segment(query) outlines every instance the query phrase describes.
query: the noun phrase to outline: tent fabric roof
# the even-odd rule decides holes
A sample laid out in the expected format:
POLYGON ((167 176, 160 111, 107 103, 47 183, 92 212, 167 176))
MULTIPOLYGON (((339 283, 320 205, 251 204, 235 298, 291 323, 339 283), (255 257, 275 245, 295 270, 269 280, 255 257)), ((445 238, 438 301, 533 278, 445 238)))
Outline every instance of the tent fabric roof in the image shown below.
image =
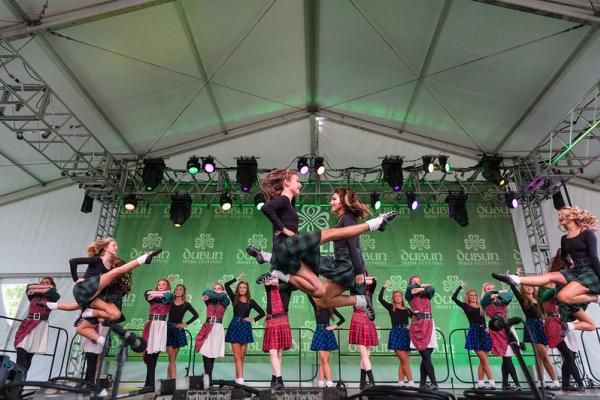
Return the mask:
MULTIPOLYGON (((197 145, 208 146, 228 138, 225 134, 270 119, 315 109, 374 123, 398 132, 387 154, 409 155, 402 131, 428 141, 452 155, 455 146, 476 154, 484 152, 524 155, 547 136, 565 113, 599 79, 600 39, 597 27, 466 0, 382 0, 375 2, 363 0, 221 0, 154 1, 134 11, 38 33, 31 38, 15 39, 22 55, 112 153, 158 154, 174 149, 188 155, 197 145)), ((60 172, 3 127, 0 131, 0 196, 61 178, 60 172)), ((40 0, 11 0, 0 4, 0 36, 22 19, 37 20, 45 2, 40 0)), ((97 7, 115 2, 50 0, 43 19, 97 7)), ((354 146, 366 148, 370 135, 360 135, 362 142, 350 130, 335 126, 330 137, 348 137, 354 146)), ((262 166, 273 167, 279 162, 267 140, 256 153, 262 166)), ((234 154, 249 155, 241 140, 230 141, 234 154)), ((600 175, 600 164, 587 169, 584 176, 591 179, 600 175)), ((341 155, 319 151, 336 168, 341 155)), ((304 123, 309 148, 292 152, 298 155, 310 150, 309 127, 304 123)), ((351 147, 344 159, 355 166, 351 147)), ((327 134, 327 123, 320 134, 327 134)))

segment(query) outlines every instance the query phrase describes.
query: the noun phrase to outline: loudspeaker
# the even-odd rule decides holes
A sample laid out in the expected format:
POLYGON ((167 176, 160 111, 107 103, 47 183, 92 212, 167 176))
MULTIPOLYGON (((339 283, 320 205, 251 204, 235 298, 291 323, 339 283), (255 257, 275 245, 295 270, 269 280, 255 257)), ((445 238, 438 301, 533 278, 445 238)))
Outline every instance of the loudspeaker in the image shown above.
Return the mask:
POLYGON ((341 400, 347 398, 347 392, 345 388, 299 388, 293 389, 291 388, 282 390, 274 391, 266 390, 261 392, 259 398, 262 400, 289 400, 293 399, 314 400, 341 400))

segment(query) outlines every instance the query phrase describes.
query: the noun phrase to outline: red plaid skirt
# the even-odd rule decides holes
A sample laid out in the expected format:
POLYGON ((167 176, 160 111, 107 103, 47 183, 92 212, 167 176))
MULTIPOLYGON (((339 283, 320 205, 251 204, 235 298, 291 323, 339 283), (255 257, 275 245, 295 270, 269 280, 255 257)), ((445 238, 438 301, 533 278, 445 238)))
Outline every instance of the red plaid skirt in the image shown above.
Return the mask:
POLYGON ((376 328, 374 322, 369 319, 366 313, 361 313, 353 312, 351 322, 349 336, 349 344, 354 344, 368 346, 378 346, 378 340, 376 328))
POLYGON ((544 321, 544 332, 548 340, 548 344, 550 348, 555 348, 564 338, 562 330, 560 317, 546 317, 544 321))
POLYGON ((280 317, 267 319, 265 325, 265 331, 263 339, 263 343, 262 352, 269 352, 269 350, 276 349, 289 350, 292 346, 292 339, 288 317, 287 315, 280 317))

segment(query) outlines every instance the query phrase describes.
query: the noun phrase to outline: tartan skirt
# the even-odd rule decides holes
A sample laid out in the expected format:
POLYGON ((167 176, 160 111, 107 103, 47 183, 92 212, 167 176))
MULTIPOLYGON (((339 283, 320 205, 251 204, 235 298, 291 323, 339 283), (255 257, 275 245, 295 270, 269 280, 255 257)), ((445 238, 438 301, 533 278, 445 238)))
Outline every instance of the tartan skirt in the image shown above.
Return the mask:
POLYGON ((225 341, 230 343, 245 344, 254 342, 251 323, 247 321, 240 317, 233 317, 228 328, 225 338, 225 341))
POLYGON ((99 286, 100 279, 100 275, 93 275, 85 280, 75 284, 73 288, 73 294, 76 301, 82 309, 88 308, 92 300, 92 298, 97 291, 99 286))
POLYGON ((567 268, 563 269, 559 271, 565 278, 568 282, 575 281, 588 288, 592 293, 596 294, 600 294, 600 280, 598 276, 590 263, 590 264, 581 265, 571 269, 567 268))
POLYGON ((539 344, 548 345, 548 340, 544 331, 543 320, 538 318, 526 318, 526 324, 529 329, 531 337, 526 329, 524 333, 523 341, 527 343, 532 343, 539 344))
POLYGON ((180 348, 187 346, 187 340, 185 330, 176 327, 176 324, 169 322, 167 324, 167 347, 180 348))
POLYGON ((469 350, 478 351, 482 351, 489 352, 492 348, 492 344, 490 334, 486 330, 486 325, 484 324, 470 323, 468 332, 466 338, 465 349, 469 350))
POLYGON ((334 331, 326 329, 328 325, 324 324, 319 324, 316 326, 316 330, 312 340, 311 347, 311 351, 332 351, 338 349, 338 345, 335 336, 334 331))
POLYGON ((264 352, 268 352, 273 349, 289 350, 292 346, 292 342, 291 331, 287 314, 286 316, 268 319, 265 324, 265 331, 264 333, 262 351, 264 352))
POLYGON ((281 271, 285 273, 295 274, 300 268, 302 261, 318 275, 319 273, 319 267, 321 259, 319 245, 321 238, 321 231, 315 231, 313 232, 300 232, 294 236, 289 237, 282 234, 275 236, 273 240, 273 253, 271 261, 272 269, 281 271))
POLYGON ((562 322, 558 316, 549 316, 544 319, 544 332, 548 340, 548 344, 550 348, 556 348, 563 339, 563 335, 562 322))
POLYGON ((354 344, 368 346, 378 346, 378 340, 376 328, 374 322, 369 319, 366 313, 353 312, 350 326, 349 339, 349 344, 354 344))
POLYGON ((351 260, 350 253, 339 251, 335 253, 335 257, 320 257, 319 273, 323 276, 346 288, 353 288, 355 285, 355 271, 351 260))
POLYGON ((393 350, 410 351, 410 333, 407 325, 393 325, 390 331, 388 341, 388 350, 393 350))

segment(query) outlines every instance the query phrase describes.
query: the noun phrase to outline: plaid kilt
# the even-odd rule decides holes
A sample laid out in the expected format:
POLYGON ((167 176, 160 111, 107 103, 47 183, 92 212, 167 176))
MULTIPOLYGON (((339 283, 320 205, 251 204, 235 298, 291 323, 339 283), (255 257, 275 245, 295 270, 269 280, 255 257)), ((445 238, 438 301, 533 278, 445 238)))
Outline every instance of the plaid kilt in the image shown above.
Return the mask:
POLYGON ((369 319, 366 313, 358 312, 353 312, 351 322, 349 336, 349 344, 354 344, 368 346, 378 346, 378 340, 377 333, 374 322, 369 319))
POLYGON ((468 332, 466 338, 465 349, 469 350, 478 351, 483 351, 488 352, 492 349, 492 344, 490 334, 486 330, 486 325, 484 324, 470 323, 468 332))
POLYGON ((176 324, 169 322, 167 324, 167 347, 179 348, 186 347, 188 343, 187 342, 186 334, 184 329, 180 329, 176 327, 176 324))
POLYGON ((292 346, 291 328, 289 324, 288 315, 280 317, 267 319, 265 326, 263 341, 262 351, 266 353, 273 349, 289 350, 292 346))
POLYGON ((565 278, 568 282, 575 281, 588 288, 592 293, 596 294, 600 294, 600 280, 590 263, 590 265, 578 266, 574 268, 570 269, 566 268, 559 271, 565 278))
POLYGON ((73 294, 76 301, 82 309, 88 308, 92 300, 92 298, 97 291, 99 286, 100 275, 94 275, 81 282, 75 284, 73 288, 73 294))
POLYGON ((281 271, 285 273, 295 274, 300 268, 301 260, 318 275, 319 273, 319 267, 321 259, 319 246, 321 235, 320 231, 313 232, 300 232, 294 236, 290 237, 280 234, 274 237, 273 242, 273 253, 271 261, 272 269, 281 271))
POLYGON ((355 286, 355 276, 354 267, 349 253, 344 251, 339 251, 335 253, 335 258, 331 257, 320 257, 319 273, 323 276, 346 288, 351 288, 355 286))
POLYGON ((544 331, 543 320, 538 318, 526 318, 526 324, 530 331, 532 336, 529 336, 527 329, 524 332, 523 342, 539 344, 548 345, 548 341, 544 331))
POLYGON ((240 317, 233 317, 227 330, 225 338, 225 342, 241 344, 253 343, 254 341, 252 330, 251 323, 247 321, 240 317))
POLYGON ((388 350, 393 350, 410 351, 410 333, 407 325, 393 325, 389 333, 388 344, 388 350))
POLYGON ((558 316, 551 316, 544 318, 544 332, 548 340, 548 344, 550 348, 556 348, 557 346, 564 338, 562 326, 562 322, 558 316))
POLYGON ((316 326, 316 330, 312 340, 311 347, 311 351, 330 351, 337 350, 338 347, 334 332, 333 330, 328 330, 325 328, 329 325, 323 324, 319 324, 316 326))

